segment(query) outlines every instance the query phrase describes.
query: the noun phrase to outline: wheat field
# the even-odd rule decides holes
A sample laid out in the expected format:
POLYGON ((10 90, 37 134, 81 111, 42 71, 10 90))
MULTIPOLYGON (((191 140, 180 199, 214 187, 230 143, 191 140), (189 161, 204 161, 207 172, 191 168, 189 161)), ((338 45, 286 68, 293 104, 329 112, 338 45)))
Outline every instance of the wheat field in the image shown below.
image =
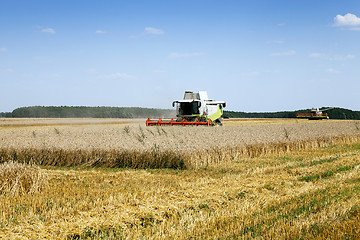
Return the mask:
POLYGON ((345 142, 356 140, 359 135, 359 127, 357 121, 326 121, 322 122, 292 119, 288 120, 268 119, 249 120, 251 119, 225 121, 224 127, 181 127, 159 126, 145 127, 144 120, 133 120, 75 119, 27 119, 3 120, 0 125, 0 154, 2 161, 15 160, 28 163, 34 163, 44 165, 125 167, 138 168, 198 168, 216 162, 230 161, 240 155, 255 156, 270 152, 274 153, 297 149, 312 148, 329 144, 340 141, 345 142))
POLYGON ((92 119, 0 119, 0 177, 4 191, 0 191, 0 238, 17 239, 260 239, 356 239, 359 234, 360 212, 360 166, 360 133, 358 121, 316 121, 272 119, 242 119, 225 121, 223 127, 145 127, 144 120, 92 119), (27 186, 26 191, 11 191, 13 182, 27 186), (25 170, 29 173, 27 178, 19 178, 25 170))

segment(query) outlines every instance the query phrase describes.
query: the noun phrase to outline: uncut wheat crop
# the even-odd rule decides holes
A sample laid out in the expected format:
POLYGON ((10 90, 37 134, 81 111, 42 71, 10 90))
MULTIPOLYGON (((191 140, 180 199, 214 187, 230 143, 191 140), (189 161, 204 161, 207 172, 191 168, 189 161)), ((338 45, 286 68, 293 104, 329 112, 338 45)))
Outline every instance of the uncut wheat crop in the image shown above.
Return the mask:
POLYGON ((351 121, 310 121, 288 120, 261 120, 253 121, 249 120, 225 121, 224 127, 206 127, 156 126, 146 127, 143 120, 121 120, 87 119, 82 120, 70 119, 61 120, 57 119, 33 119, 23 120, 3 120, 0 124, 0 143, 2 154, 2 161, 13 160, 14 153, 18 160, 29 162, 43 158, 42 164, 59 165, 75 165, 79 164, 112 166, 155 167, 200 167, 209 163, 230 160, 239 155, 259 155, 270 152, 274 153, 286 151, 290 148, 309 148, 318 147, 336 141, 350 141, 349 136, 356 139, 360 133, 357 122, 351 121), (63 163, 51 161, 51 155, 61 156, 63 163), (155 162, 159 158, 160 165, 155 162))

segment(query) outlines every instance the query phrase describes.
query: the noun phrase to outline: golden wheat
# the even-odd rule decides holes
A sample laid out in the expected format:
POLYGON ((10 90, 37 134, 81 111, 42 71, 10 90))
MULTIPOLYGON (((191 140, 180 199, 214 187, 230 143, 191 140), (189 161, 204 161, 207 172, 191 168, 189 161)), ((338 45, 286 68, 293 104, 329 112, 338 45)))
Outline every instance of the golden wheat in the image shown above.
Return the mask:
POLYGON ((356 129, 356 125, 351 121, 302 122, 297 123, 285 121, 281 124, 280 120, 270 125, 268 122, 254 121, 253 125, 246 121, 246 125, 242 125, 240 121, 230 122, 225 122, 223 127, 175 127, 161 126, 145 127, 143 122, 141 125, 137 122, 130 124, 121 123, 117 124, 111 123, 111 124, 93 121, 91 124, 84 120, 83 124, 64 121, 63 123, 57 122, 58 125, 53 125, 49 126, 47 122, 43 122, 39 120, 39 122, 34 122, 29 126, 19 126, 15 124, 5 127, 0 128, 0 145, 3 148, 53 148, 70 149, 74 150, 79 149, 87 150, 98 149, 131 149, 148 150, 154 148, 155 144, 157 148, 174 150, 187 151, 195 149, 205 149, 213 147, 241 146, 260 143, 266 143, 314 139, 321 137, 334 137, 338 136, 360 134, 360 131, 356 129), (232 125, 235 123, 239 125, 232 125))
POLYGON ((0 129, 0 159, 4 162, 15 160, 22 163, 43 165, 41 171, 46 180, 39 191, 25 192, 21 194, 0 194, 0 238, 11 239, 230 239, 311 239, 355 239, 359 236, 360 212, 360 135, 355 123, 351 121, 328 121, 318 122, 287 120, 261 120, 227 121, 222 128, 186 127, 145 127, 136 123, 99 123, 93 119, 91 124, 81 124, 80 120, 75 124, 58 121, 53 125, 50 120, 31 121, 31 125, 24 122, 17 125, 5 123, 0 129))
POLYGON ((28 125, 23 121, 18 122, 11 120, 1 124, 6 127, 0 128, 0 161, 16 160, 23 162, 33 162, 44 165, 83 166, 127 167, 134 168, 198 168, 213 163, 231 160, 242 155, 253 157, 265 154, 281 154, 293 150, 310 149, 337 143, 357 141, 360 132, 352 121, 309 122, 290 120, 227 121, 222 128, 194 127, 147 127, 139 125, 138 121, 133 123, 117 121, 109 122, 102 120, 62 120, 32 120, 28 125))
POLYGON ((12 161, 0 164, 0 194, 8 194, 12 195, 28 193, 34 193, 40 190, 44 183, 44 177, 39 167, 32 165, 28 165, 12 161))
POLYGON ((0 237, 14 238, 19 237, 57 239, 61 238, 150 239, 180 239, 197 238, 206 239, 267 238, 271 239, 294 238, 312 238, 329 239, 346 238, 355 239, 360 232, 357 227, 360 222, 359 201, 360 185, 359 177, 360 171, 360 143, 334 145, 327 148, 290 152, 282 156, 262 156, 255 158, 238 158, 234 161, 218 164, 206 170, 128 170, 82 169, 62 170, 50 168, 45 172, 49 180, 42 192, 14 197, 0 196, 0 237))

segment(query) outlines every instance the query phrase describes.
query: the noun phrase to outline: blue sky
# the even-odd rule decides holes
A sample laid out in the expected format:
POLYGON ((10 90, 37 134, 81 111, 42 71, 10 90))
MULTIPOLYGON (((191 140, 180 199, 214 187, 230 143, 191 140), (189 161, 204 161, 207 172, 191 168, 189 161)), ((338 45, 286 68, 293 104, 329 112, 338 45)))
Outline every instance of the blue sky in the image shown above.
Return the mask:
POLYGON ((227 110, 254 112, 292 110, 325 106, 334 106, 360 110, 359 90, 360 86, 360 1, 331 1, 233 0, 217 1, 213 0, 153 1, 142 0, 122 1, 82 1, 54 0, 50 1, 0 0, 0 111, 11 111, 18 107, 39 105, 44 106, 131 106, 158 108, 171 108, 172 100, 181 99, 185 90, 207 90, 210 98, 227 101, 227 110))

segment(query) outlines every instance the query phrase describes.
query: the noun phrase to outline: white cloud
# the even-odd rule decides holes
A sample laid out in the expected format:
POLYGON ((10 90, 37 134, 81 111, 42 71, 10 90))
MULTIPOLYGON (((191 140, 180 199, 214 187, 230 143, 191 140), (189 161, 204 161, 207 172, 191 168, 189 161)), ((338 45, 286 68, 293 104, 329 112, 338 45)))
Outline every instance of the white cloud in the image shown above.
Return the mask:
POLYGON ((94 33, 99 34, 106 34, 107 32, 102 30, 98 30, 94 33))
POLYGON ((163 35, 165 32, 161 29, 159 29, 151 27, 146 27, 142 33, 135 35, 129 36, 129 38, 134 39, 135 39, 148 35, 163 35))
POLYGON ((288 50, 290 51, 280 52, 273 53, 270 55, 275 56, 286 56, 295 55, 296 53, 296 51, 294 50, 288 50))
POLYGON ((7 50, 7 48, 3 47, 1 49, 0 47, 0 52, 6 52, 7 50))
POLYGON ((360 18, 353 14, 349 13, 347 13, 347 14, 343 16, 341 15, 337 15, 334 19, 334 25, 332 26, 339 27, 343 27, 350 30, 360 30, 360 18))
POLYGON ((333 56, 320 53, 310 53, 308 56, 311 58, 319 58, 332 61, 342 61, 354 59, 356 58, 356 56, 352 54, 342 55, 333 55, 333 56))
POLYGON ((337 15, 334 19, 334 25, 337 26, 360 26, 360 17, 359 19, 356 15, 349 13, 348 12, 345 16, 337 15))
POLYGON ((329 68, 324 71, 328 72, 326 73, 337 74, 341 72, 332 68, 329 68))
POLYGON ((41 30, 41 32, 51 34, 56 34, 56 31, 52 28, 45 28, 41 30))
POLYGON ((172 53, 168 56, 171 58, 176 58, 191 57, 195 57, 205 55, 201 52, 193 52, 191 53, 172 53))
POLYGON ((322 54, 320 53, 310 53, 309 56, 311 58, 318 58, 322 57, 322 54))
POLYGON ((345 57, 348 59, 355 59, 356 56, 354 55, 349 54, 345 57))
POLYGON ((101 74, 100 78, 107 79, 113 79, 128 80, 132 80, 136 79, 136 77, 125 73, 112 73, 114 74, 102 75, 101 74))
POLYGON ((161 29, 154 28, 150 27, 147 27, 146 26, 145 31, 147 34, 162 35, 164 34, 164 31, 161 29))
POLYGON ((347 54, 349 55, 344 56, 340 56, 340 55, 333 56, 328 58, 329 60, 338 61, 342 61, 352 59, 356 58, 355 57, 355 55, 347 54))
POLYGON ((286 23, 279 23, 276 25, 281 27, 286 25, 286 23))

